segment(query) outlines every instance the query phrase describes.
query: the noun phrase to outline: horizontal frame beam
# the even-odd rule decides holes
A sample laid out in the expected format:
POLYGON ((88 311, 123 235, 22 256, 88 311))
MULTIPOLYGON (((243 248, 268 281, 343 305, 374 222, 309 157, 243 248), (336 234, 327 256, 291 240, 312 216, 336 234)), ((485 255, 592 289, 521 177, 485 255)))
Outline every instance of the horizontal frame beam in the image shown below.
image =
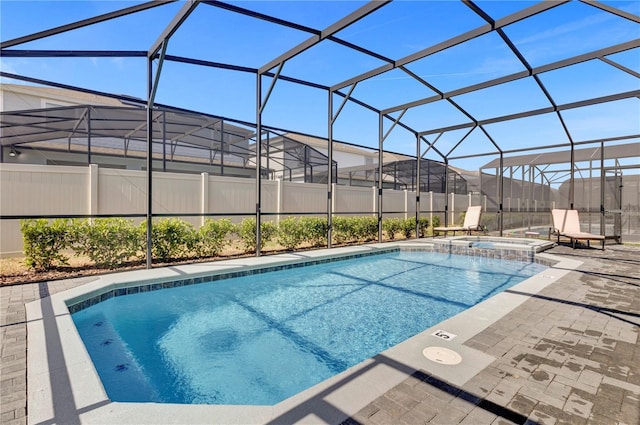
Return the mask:
POLYGON ((640 23, 640 17, 631 13, 613 7, 594 0, 580 0, 581 2, 613 14, 618 16, 632 21, 636 23, 640 23))
POLYGON ((514 81, 531 76, 592 60, 601 58, 604 56, 629 50, 640 47, 640 39, 636 39, 628 42, 621 43, 616 45, 545 65, 534 67, 531 71, 525 70, 491 80, 443 93, 442 96, 432 96, 424 99, 411 102, 383 110, 384 113, 390 113, 410 107, 414 107, 457 96, 496 86, 502 84, 514 81))
POLYGON ((376 0, 371 1, 350 14, 346 16, 310 38, 294 47, 288 51, 259 68, 259 73, 263 74, 268 71, 303 52, 345 28, 370 14, 389 3, 392 0, 376 0))
MULTIPOLYGON (((496 21, 494 25, 486 24, 445 41, 395 61, 394 67, 399 67, 434 54, 488 33, 495 29, 503 27, 540 13, 568 2, 569 0, 555 0, 542 2, 503 18, 496 21)), ((381 68, 378 68, 379 73, 368 72, 344 81, 331 87, 332 91, 335 91, 372 77, 384 72, 381 68)))
POLYGON ((11 47, 69 31, 131 14, 146 10, 166 4, 175 2, 177 0, 155 0, 144 3, 97 16, 46 30, 10 40, 0 43, 0 49, 5 49, 11 47))
POLYGON ((199 4, 200 0, 187 0, 183 6, 174 17, 167 27, 163 31, 153 44, 151 46, 148 52, 148 58, 152 59, 162 47, 163 43, 171 37, 199 4))
MULTIPOLYGON (((479 126, 501 122, 559 111, 566 110, 603 103, 626 99, 636 97, 640 97, 640 89, 631 91, 575 102, 559 105, 556 107, 549 107, 513 114, 477 121, 479 126)), ((473 127, 475 123, 465 123, 421 132, 420 135, 427 135, 473 127)))
POLYGON ((1 52, 2 57, 22 58, 27 57, 33 58, 54 57, 146 57, 148 52, 144 51, 112 50, 107 51, 97 50, 28 50, 8 49, 1 52))

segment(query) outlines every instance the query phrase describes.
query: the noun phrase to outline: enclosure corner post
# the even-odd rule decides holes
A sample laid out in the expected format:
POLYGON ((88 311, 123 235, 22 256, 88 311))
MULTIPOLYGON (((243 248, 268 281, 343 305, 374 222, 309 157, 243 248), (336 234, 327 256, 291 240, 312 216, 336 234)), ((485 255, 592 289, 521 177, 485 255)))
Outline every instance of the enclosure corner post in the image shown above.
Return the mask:
POLYGON ((152 143, 153 138, 152 119, 152 115, 153 101, 152 97, 153 91, 153 59, 151 56, 148 60, 148 67, 147 71, 148 83, 147 116, 147 156, 146 160, 147 174, 147 199, 146 222, 146 269, 152 269, 152 199, 153 201, 152 192, 152 143))

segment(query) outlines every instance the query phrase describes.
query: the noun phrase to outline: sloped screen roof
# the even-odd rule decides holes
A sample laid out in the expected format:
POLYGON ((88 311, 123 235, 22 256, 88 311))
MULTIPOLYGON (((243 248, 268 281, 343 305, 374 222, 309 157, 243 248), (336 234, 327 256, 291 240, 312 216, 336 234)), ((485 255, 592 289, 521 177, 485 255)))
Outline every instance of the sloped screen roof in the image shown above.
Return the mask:
MULTIPOLYGON (((76 137, 85 137, 90 134, 94 137, 109 137, 128 140, 147 140, 146 109, 127 107, 113 107, 84 105, 80 106, 2 112, 0 116, 2 131, 2 145, 13 145, 76 137)), ((221 128, 224 134, 224 143, 231 143, 247 140, 255 135, 253 130, 227 124, 221 127, 222 119, 200 115, 158 109, 153 112, 154 121, 161 125, 152 126, 154 140, 178 141, 191 145, 212 148, 212 140, 217 140, 219 148, 221 128)))
MULTIPOLYGON (((55 58, 69 60, 85 57, 150 58, 157 63, 155 74, 165 67, 152 90, 160 97, 190 103, 190 109, 243 120, 258 113, 265 124, 325 136, 328 115, 337 138, 373 147, 383 143, 405 145, 419 137, 439 159, 558 146, 619 138, 636 139, 640 136, 640 63, 638 2, 582 1, 509 2, 429 1, 315 2, 223 2, 211 1, 149 2, 23 35, 11 32, 5 24, 0 45, 4 62, 24 58, 55 58), (147 33, 139 37, 91 38, 96 46, 86 49, 83 40, 93 26, 138 34, 140 22, 150 17, 147 33), (242 76, 242 82, 226 83, 229 72, 242 76), (374 115, 362 120, 360 109, 374 115), (329 92, 332 104, 322 111, 329 92), (304 94, 290 95, 291 85, 304 94), (255 98, 256 80, 263 84, 255 98), (376 116, 383 117, 379 130, 376 116), (216 76, 207 80, 206 71, 216 76), (243 98, 242 107, 235 100, 243 98)), ((41 76, 2 72, 3 77, 43 83, 41 76)), ((147 81, 139 84, 146 97, 147 81)), ((8 24, 13 9, 4 12, 8 24)), ((2 137, 13 137, 7 129, 2 137)))

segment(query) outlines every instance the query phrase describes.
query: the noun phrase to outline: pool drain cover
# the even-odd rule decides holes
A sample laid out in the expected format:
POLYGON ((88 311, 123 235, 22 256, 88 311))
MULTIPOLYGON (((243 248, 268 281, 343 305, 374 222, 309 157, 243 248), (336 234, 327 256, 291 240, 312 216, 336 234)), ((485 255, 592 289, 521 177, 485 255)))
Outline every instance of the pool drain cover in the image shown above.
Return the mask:
POLYGON ((454 365, 458 364, 462 361, 462 357, 458 353, 447 348, 441 347, 428 347, 423 350, 423 355, 428 359, 437 363, 448 365, 454 365))

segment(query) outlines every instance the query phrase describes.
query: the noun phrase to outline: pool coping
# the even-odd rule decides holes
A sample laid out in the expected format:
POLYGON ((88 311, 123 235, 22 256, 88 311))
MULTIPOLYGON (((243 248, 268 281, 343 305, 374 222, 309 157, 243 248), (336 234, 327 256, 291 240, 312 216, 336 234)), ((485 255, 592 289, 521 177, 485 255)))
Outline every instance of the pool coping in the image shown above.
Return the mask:
MULTIPOLYGON (((530 254, 528 258, 532 258, 535 254, 554 247, 554 242, 548 240, 529 238, 499 237, 498 236, 466 235, 464 236, 456 236, 440 238, 434 238, 433 243, 451 247, 455 247, 459 249, 474 248, 473 244, 479 242, 491 242, 495 247, 490 249, 499 249, 525 252, 530 254)), ((481 250, 485 248, 475 248, 481 250)))
POLYGON ((462 385, 494 360, 492 356, 466 346, 464 342, 501 318, 533 295, 579 266, 582 262, 537 252, 536 258, 553 265, 543 272, 389 349, 378 355, 273 406, 178 405, 174 404, 113 402, 108 399, 97 373, 72 321, 67 304, 81 301, 87 293, 95 294, 107 287, 148 280, 167 281, 181 279, 186 275, 194 277, 274 266, 284 266, 298 262, 320 260, 392 249, 434 249, 434 239, 416 240, 290 253, 110 274, 98 277, 90 283, 27 304, 28 419, 29 423, 51 422, 110 423, 142 423, 157 422, 160 417, 163 423, 211 423, 213 418, 220 423, 253 423, 286 422, 285 418, 294 412, 299 421, 317 423, 338 423, 357 412, 377 397, 395 386, 416 370, 424 370, 453 385, 462 385), (448 348, 462 355, 463 361, 454 367, 426 360, 421 351, 429 345, 448 348), (438 329, 456 337, 446 340, 434 335, 438 329))

